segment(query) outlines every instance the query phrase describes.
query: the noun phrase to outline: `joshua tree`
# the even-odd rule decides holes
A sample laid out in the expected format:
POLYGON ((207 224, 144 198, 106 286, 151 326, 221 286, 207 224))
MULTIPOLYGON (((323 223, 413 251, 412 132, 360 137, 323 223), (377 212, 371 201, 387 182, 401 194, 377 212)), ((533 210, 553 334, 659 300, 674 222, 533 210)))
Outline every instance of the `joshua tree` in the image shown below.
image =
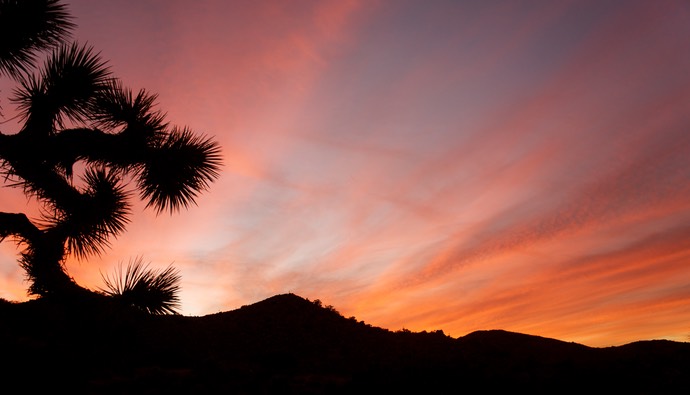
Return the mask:
MULTIPOLYGON (((24 194, 35 198, 41 206, 41 217, 31 220, 23 213, 0 212, 0 240, 10 236, 23 246, 20 262, 30 282, 29 293, 41 296, 64 297, 83 291, 66 272, 63 262, 70 253, 82 259, 102 252, 111 238, 123 232, 128 221, 130 193, 126 188, 130 180, 144 201, 159 213, 166 211, 173 213, 192 204, 197 196, 217 177, 220 164, 220 147, 212 139, 194 134, 191 130, 168 125, 162 113, 154 109, 156 96, 141 89, 136 95, 110 74, 107 64, 92 48, 66 41, 73 26, 64 6, 55 0, 0 0, 0 75, 18 81, 13 98, 22 121, 22 128, 16 134, 0 134, 0 172, 8 186, 23 188, 24 194), (37 51, 51 50, 39 72, 33 72, 37 51)), ((130 280, 176 289, 168 280, 177 280, 177 272, 169 270, 159 273, 148 271, 139 264, 130 280)), ((130 284, 119 291, 131 290, 130 284)))

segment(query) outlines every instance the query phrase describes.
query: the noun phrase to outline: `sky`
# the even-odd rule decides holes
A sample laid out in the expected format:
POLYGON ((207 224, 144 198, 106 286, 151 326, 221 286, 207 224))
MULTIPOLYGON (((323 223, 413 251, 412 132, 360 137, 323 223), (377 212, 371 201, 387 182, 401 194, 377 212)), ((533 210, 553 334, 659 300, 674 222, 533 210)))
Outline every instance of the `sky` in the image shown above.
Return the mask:
MULTIPOLYGON (((101 275, 139 256, 157 269, 172 264, 180 270, 182 314, 196 316, 231 310, 289 291, 333 306, 345 316, 393 330, 439 330, 455 338, 482 329, 502 329, 601 347, 648 339, 690 340, 690 3, 683 0, 470 1, 352 0, 324 1, 241 1, 123 0, 104 2, 67 1, 78 26, 73 39, 95 46, 127 87, 158 93, 158 104, 170 122, 215 138, 222 147, 224 164, 220 178, 186 212, 158 215, 138 201, 126 232, 100 257, 65 262, 70 274, 84 287, 103 287, 101 275)), ((16 260, 21 249, 8 240, 0 244, 0 298, 26 301, 28 285, 16 260)), ((36 204, 15 189, 1 188, 1 211, 36 213, 36 204)), ((5 77, 0 83, 4 118, 12 117, 11 84, 5 77)), ((0 130, 10 134, 13 122, 4 122, 0 130)))

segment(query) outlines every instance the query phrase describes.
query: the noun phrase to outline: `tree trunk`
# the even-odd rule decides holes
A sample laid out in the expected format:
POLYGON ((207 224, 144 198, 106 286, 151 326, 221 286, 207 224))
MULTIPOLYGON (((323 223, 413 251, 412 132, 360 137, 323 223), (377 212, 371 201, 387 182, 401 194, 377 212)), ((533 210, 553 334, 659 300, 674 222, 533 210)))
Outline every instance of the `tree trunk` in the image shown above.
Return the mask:
POLYGON ((39 295, 45 297, 55 297, 59 298, 68 297, 84 289, 76 284, 71 277, 67 274, 63 265, 63 261, 65 256, 65 238, 54 232, 54 229, 49 229, 41 232, 41 236, 35 241, 29 244, 28 248, 22 253, 21 265, 26 271, 29 279, 32 283, 28 291, 32 294, 39 295))
POLYGON ((62 264, 65 253, 65 242, 66 238, 53 228, 42 230, 37 228, 28 218, 25 214, 0 212, 0 241, 8 236, 13 236, 22 244, 27 246, 21 254, 20 266, 26 271, 27 277, 30 282, 29 293, 42 296, 56 296, 70 294, 80 288, 65 271, 62 264))

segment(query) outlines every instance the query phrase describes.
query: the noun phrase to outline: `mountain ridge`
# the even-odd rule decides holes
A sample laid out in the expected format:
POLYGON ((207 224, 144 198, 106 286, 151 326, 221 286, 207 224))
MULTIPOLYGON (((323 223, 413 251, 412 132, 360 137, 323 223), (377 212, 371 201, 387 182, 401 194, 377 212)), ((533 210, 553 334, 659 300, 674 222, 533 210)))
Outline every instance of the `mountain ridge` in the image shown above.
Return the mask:
POLYGON ((392 331, 342 316, 335 308, 291 294, 282 294, 233 310, 198 317, 182 316, 149 316, 111 305, 85 304, 65 306, 43 300, 0 304, 0 335, 5 341, 2 377, 8 383, 36 383, 35 377, 43 378, 51 390, 68 387, 71 393, 172 393, 225 391, 231 393, 328 393, 399 392, 455 393, 459 388, 481 388, 486 391, 525 389, 538 393, 558 392, 572 393, 595 389, 634 393, 671 393, 679 388, 690 389, 687 379, 690 369, 690 344, 670 341, 642 341, 614 347, 596 348, 570 342, 501 330, 476 331, 458 338, 449 337, 441 331, 430 332, 392 331))

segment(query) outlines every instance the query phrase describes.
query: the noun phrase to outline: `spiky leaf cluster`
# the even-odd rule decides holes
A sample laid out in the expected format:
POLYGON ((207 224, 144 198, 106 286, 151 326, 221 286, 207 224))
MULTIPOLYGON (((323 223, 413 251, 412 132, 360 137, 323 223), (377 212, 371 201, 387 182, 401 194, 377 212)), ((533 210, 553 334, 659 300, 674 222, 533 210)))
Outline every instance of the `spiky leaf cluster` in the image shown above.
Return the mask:
POLYGON ((119 80, 111 79, 101 92, 95 99, 92 109, 92 119, 98 127, 111 132, 127 127, 129 133, 138 133, 148 139, 154 137, 165 130, 167 126, 164 115, 155 109, 157 95, 151 94, 143 89, 134 96, 131 89, 124 87, 119 80))
POLYGON ((180 306, 178 297, 180 276, 179 271, 170 266, 163 270, 150 269, 148 265, 140 257, 135 260, 131 261, 124 270, 120 262, 114 274, 110 275, 101 275, 106 286, 103 292, 131 306, 146 312, 157 315, 168 314, 176 314, 180 306))
POLYGON ((88 168, 84 176, 84 181, 87 187, 84 193, 83 206, 78 209, 65 211, 63 217, 54 223, 56 228, 65 227, 67 234, 67 251, 83 258, 92 254, 99 254, 105 246, 109 245, 109 235, 117 235, 123 232, 128 221, 129 207, 127 202, 128 194, 120 183, 119 178, 115 172, 110 172, 103 168, 88 168))
POLYGON ((55 127, 64 128, 66 121, 79 123, 88 120, 93 100, 100 91, 106 88, 111 76, 106 64, 92 48, 74 43, 70 45, 63 45, 56 49, 45 62, 40 74, 33 74, 20 80, 20 88, 15 90, 15 101, 21 114, 26 120, 27 127, 34 132, 52 133, 55 127))
POLYGON ((173 128, 170 132, 155 141, 153 149, 139 172, 137 182, 143 199, 148 200, 147 206, 154 206, 158 212, 167 210, 176 211, 193 203, 199 192, 208 188, 210 182, 219 176, 218 169, 220 161, 219 147, 211 139, 201 136, 196 136, 187 128, 181 129, 173 128))
POLYGON ((34 66, 37 53, 61 43, 68 38, 75 25, 71 21, 64 5, 55 0, 0 0, 0 51, 0 75, 4 74, 16 78, 27 72, 34 66))

